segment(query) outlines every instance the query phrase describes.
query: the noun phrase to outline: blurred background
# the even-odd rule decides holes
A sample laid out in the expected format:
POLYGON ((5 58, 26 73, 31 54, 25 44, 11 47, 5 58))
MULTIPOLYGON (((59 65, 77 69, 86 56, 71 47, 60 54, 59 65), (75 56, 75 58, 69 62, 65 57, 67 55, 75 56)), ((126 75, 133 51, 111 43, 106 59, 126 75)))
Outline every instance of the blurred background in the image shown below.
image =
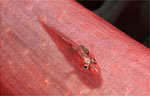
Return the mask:
POLYGON ((124 32, 137 41, 141 43, 147 47, 150 47, 149 30, 149 4, 150 4, 149 0, 76 0, 85 7, 92 11, 104 19, 109 22, 116 27, 124 32))

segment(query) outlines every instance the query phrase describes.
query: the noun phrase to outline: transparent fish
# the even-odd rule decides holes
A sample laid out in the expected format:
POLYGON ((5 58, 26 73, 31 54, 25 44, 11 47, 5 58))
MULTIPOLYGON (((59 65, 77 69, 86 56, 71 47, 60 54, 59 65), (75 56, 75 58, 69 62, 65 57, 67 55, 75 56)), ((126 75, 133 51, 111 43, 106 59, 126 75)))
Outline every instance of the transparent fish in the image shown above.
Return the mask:
POLYGON ((53 27, 50 26, 45 23, 44 19, 40 18, 40 20, 39 18, 40 22, 44 28, 49 34, 50 36, 54 36, 61 39, 62 40, 67 44, 65 45, 69 45, 69 47, 71 47, 75 54, 74 55, 74 56, 78 62, 82 63, 81 64, 81 67, 88 71, 90 71, 94 73, 98 73, 100 72, 100 68, 97 63, 95 58, 93 58, 90 54, 89 50, 83 45, 79 45, 72 40, 70 39, 66 36, 60 32, 56 31, 53 27))

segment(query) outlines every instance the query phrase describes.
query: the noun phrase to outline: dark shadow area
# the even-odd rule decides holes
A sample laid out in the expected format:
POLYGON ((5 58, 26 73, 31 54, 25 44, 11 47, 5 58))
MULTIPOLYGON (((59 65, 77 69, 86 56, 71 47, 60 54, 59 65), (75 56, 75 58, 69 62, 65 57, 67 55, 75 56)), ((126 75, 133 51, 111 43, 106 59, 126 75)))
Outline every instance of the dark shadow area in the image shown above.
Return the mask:
POLYGON ((100 87, 102 83, 102 79, 100 74, 95 74, 92 72, 88 70, 84 69, 83 65, 82 67, 81 64, 82 66, 81 62, 79 62, 75 56, 76 52, 74 51, 72 46, 73 46, 72 44, 66 41, 68 38, 66 36, 60 33, 59 35, 59 32, 57 30, 50 26, 46 24, 45 23, 44 21, 40 21, 40 22, 42 26, 50 36, 55 43, 59 50, 63 53, 64 57, 68 60, 69 64, 71 64, 72 65, 74 69, 74 73, 78 75, 79 79, 86 85, 90 88, 91 88, 91 89, 100 87), (66 40, 63 40, 65 39, 66 37, 66 40), (63 35, 63 37, 61 36, 63 35))
POLYGON ((149 11, 150 13, 149 6, 149 0, 145 0, 135 1, 128 0, 124 1, 120 0, 115 1, 105 0, 87 1, 89 0, 75 0, 78 2, 101 17, 119 29, 127 34, 134 39, 141 43, 147 47, 150 47, 149 28, 149 11))
POLYGON ((92 11, 98 9, 101 5, 102 7, 102 5, 104 2, 104 0, 75 0, 81 4, 85 7, 92 11))

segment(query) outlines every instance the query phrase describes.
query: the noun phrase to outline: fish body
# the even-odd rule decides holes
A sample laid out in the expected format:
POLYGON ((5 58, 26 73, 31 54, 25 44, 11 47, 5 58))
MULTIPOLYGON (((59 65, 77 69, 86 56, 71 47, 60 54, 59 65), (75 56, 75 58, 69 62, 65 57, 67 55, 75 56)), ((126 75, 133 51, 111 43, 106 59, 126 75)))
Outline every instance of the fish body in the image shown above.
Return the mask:
POLYGON ((79 45, 72 40, 70 39, 66 36, 60 32, 56 31, 56 29, 52 28, 54 27, 49 26, 45 23, 44 19, 40 19, 42 18, 38 19, 40 20, 40 22, 45 30, 46 30, 51 37, 53 36, 58 38, 62 40, 68 45, 69 45, 70 48, 72 48, 74 55, 74 56, 78 62, 79 61, 81 63, 81 67, 82 67, 88 71, 90 71, 94 73, 98 73, 100 72, 100 68, 97 63, 95 59, 96 58, 93 58, 90 54, 88 49, 83 45, 79 45))

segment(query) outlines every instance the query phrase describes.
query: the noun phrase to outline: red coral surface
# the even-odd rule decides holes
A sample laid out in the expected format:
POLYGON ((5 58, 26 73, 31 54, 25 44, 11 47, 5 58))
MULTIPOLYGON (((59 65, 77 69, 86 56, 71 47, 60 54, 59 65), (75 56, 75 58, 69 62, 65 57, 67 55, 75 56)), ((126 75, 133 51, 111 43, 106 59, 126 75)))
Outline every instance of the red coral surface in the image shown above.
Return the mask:
MULTIPOLYGON (((1 61, 0 65, 1 75, 1 94, 20 95, 34 95, 67 96, 149 96, 149 78, 150 50, 128 36, 101 18, 97 16, 76 2, 72 0, 0 0, 1 12, 1 23, 0 27, 1 35, 1 61), (83 71, 77 70, 71 64, 72 62, 75 63, 72 59, 68 59, 64 54, 58 47, 52 38, 48 34, 41 25, 38 20, 39 15, 41 17, 50 25, 66 36, 80 45, 84 45, 88 48, 90 52, 96 59, 98 64, 101 68, 101 71, 98 77, 83 71)), ((70 58, 74 58, 72 55, 66 55, 70 58)))

